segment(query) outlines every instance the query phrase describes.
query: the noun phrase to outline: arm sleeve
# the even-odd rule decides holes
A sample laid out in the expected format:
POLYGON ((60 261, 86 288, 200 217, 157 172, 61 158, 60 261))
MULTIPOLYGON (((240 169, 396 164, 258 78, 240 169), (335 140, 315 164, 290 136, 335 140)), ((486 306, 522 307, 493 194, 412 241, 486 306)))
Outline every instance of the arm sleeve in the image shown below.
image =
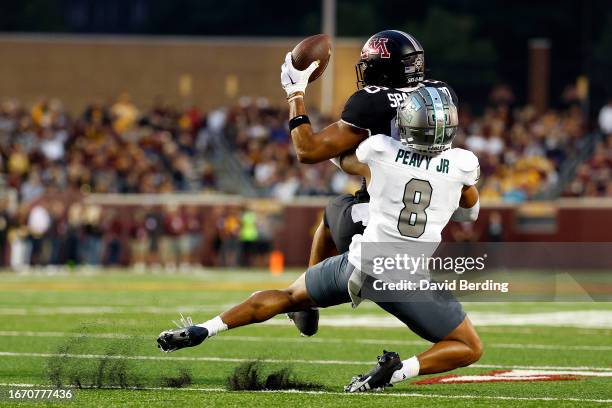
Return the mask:
POLYGON ((463 184, 467 186, 475 185, 479 181, 480 177, 480 167, 478 159, 471 151, 464 150, 460 158, 459 168, 460 168, 462 175, 463 184))
POLYGON ((473 222, 477 220, 479 212, 480 206, 479 199, 474 206, 466 209, 459 206, 452 215, 451 220, 461 222, 466 222, 470 221, 473 222))
POLYGON ((360 143, 355 152, 357 159, 362 163, 363 163, 367 164, 369 161, 371 157, 371 147, 369 142, 372 138, 369 138, 364 140, 364 141, 360 143))

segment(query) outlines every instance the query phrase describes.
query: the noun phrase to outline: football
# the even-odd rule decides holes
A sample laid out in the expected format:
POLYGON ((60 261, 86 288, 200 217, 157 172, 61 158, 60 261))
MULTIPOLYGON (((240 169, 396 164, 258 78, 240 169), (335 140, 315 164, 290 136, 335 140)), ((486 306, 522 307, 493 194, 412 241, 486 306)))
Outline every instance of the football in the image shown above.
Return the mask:
POLYGON ((301 70, 305 69, 314 61, 319 61, 320 63, 319 67, 313 72, 309 79, 309 82, 313 82, 322 75, 328 64, 331 54, 331 44, 330 37, 326 34, 318 34, 305 39, 295 46, 291 53, 292 55, 292 61, 295 68, 301 70))

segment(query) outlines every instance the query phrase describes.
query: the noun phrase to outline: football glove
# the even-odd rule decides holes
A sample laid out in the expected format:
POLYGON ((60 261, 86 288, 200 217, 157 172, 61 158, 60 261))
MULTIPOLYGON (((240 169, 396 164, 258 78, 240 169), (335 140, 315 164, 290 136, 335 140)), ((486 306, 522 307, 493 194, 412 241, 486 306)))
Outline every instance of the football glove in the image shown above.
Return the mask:
POLYGON ((281 84, 288 97, 297 92, 305 93, 305 90, 308 84, 308 80, 311 74, 316 70, 319 65, 319 61, 312 62, 306 69, 301 71, 293 67, 291 52, 286 53, 285 61, 281 67, 281 84))

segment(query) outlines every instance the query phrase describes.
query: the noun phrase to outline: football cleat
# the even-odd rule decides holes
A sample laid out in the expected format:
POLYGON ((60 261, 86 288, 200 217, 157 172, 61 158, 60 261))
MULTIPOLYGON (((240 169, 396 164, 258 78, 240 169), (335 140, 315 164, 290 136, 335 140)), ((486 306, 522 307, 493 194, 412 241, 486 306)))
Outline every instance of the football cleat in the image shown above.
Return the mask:
POLYGON ((178 328, 176 329, 171 329, 161 332, 157 339, 158 347, 162 352, 172 352, 187 347, 193 347, 202 343, 208 336, 208 329, 194 325, 190 317, 185 318, 181 315, 180 323, 174 322, 178 328))
POLYGON ((350 384, 345 387, 344 391, 350 393, 372 391, 383 391, 385 387, 392 386, 390 381, 394 372, 402 367, 402 362, 397 352, 389 352, 383 349, 383 355, 378 357, 377 364, 366 374, 353 377, 350 384))
POLYGON ((302 336, 312 336, 317 333, 318 329, 319 314, 319 310, 315 308, 313 308, 300 311, 287 313, 287 317, 295 324, 299 331, 302 336))

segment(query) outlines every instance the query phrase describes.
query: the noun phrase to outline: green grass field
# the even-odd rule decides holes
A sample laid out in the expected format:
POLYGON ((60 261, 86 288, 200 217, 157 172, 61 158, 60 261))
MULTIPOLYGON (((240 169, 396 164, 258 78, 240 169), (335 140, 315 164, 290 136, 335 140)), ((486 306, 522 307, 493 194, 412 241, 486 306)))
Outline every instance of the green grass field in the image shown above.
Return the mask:
MULTIPOLYGON (((59 361, 87 372, 95 371, 104 355, 110 351, 126 359, 118 359, 142 389, 78 389, 73 404, 97 406, 119 405, 154 406, 185 404, 192 406, 298 406, 302 407, 481 406, 612 406, 612 303, 471 303, 464 306, 475 322, 485 344, 485 355, 475 366, 458 370, 452 374, 473 375, 502 370, 590 373, 564 381, 530 381, 415 385, 409 382, 376 394, 345 395, 341 390, 352 376, 370 368, 383 348, 397 351, 405 359, 428 345, 369 302, 354 311, 347 305, 322 311, 322 327, 312 339, 299 337, 293 325, 282 316, 268 323, 234 330, 207 341, 199 347, 164 355, 155 348, 155 339, 160 330, 170 328, 181 312, 199 322, 212 317, 256 290, 282 287, 298 275, 290 273, 275 278, 265 273, 220 271, 169 275, 164 274, 142 275, 119 271, 87 274, 31 275, 0 274, 0 382, 3 389, 51 385, 47 367, 59 361), (226 392, 226 378, 240 362, 259 359, 269 370, 289 365, 300 380, 322 384, 323 391, 226 392), (188 368, 194 381, 180 389, 167 388, 160 381, 161 376, 176 376, 182 368, 188 368), (64 350, 69 357, 57 357, 64 350)), ((5 391, 1 403, 23 406, 24 402, 8 401, 5 391)))

